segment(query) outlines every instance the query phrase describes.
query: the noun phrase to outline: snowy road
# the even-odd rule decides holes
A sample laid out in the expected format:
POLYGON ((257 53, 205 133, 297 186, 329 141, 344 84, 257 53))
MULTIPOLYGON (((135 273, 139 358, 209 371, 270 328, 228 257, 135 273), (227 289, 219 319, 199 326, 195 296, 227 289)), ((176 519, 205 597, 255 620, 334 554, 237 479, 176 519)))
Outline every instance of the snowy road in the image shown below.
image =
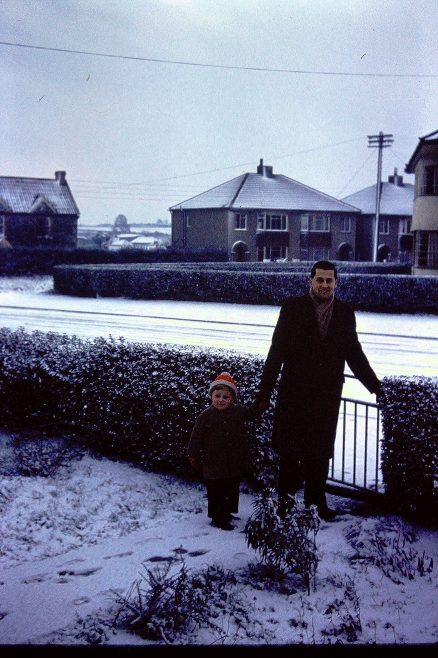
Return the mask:
MULTIPOLYGON (((27 330, 55 331, 90 338, 110 335, 133 341, 180 344, 230 349, 266 356, 279 311, 279 307, 209 303, 80 298, 51 294, 0 292, 1 326, 13 329, 23 326, 27 330)), ((426 316, 394 315, 357 312, 358 331, 363 348, 379 377, 394 375, 415 375, 438 376, 438 316, 426 316)))

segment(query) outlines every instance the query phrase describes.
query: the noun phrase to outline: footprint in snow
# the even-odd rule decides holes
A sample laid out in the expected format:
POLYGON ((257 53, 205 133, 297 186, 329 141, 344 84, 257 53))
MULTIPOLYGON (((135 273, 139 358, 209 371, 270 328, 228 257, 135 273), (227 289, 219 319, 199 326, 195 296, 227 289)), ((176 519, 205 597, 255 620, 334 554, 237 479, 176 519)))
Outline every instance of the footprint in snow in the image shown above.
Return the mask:
POLYGON ((179 559, 174 556, 151 556, 153 557, 147 559, 146 561, 151 562, 173 562, 179 559))
POLYGON ((22 583, 27 584, 39 582, 43 582, 48 579, 49 574, 48 573, 44 573, 42 574, 35 574, 26 578, 21 581, 22 583))
POLYGON ((63 576, 88 576, 93 574, 102 569, 102 567, 95 567, 97 568, 92 568, 80 570, 64 570, 58 571, 58 575, 63 576))
POLYGON ((58 565, 60 567, 76 563, 80 562, 84 562, 86 560, 83 558, 76 558, 74 559, 73 559, 58 565))
POLYGON ((104 556, 103 560, 104 559, 107 560, 109 559, 121 557, 124 557, 132 555, 134 553, 131 551, 127 551, 125 552, 124 552, 112 555, 104 556))

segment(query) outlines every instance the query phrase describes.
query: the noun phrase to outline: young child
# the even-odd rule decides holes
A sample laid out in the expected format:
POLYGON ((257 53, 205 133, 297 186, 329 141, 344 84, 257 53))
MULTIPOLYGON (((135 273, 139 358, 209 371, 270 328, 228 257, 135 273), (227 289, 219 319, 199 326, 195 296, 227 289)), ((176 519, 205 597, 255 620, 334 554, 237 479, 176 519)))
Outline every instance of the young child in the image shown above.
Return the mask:
POLYGON ((208 507, 208 515, 212 520, 211 525, 224 530, 233 530, 234 526, 230 523, 238 508, 240 483, 242 476, 250 470, 248 438, 244 422, 260 416, 261 410, 256 406, 248 406, 237 404, 237 383, 228 372, 223 372, 210 384, 209 391, 211 405, 200 414, 195 423, 188 446, 188 457, 191 464, 196 470, 201 468, 207 491, 208 507))

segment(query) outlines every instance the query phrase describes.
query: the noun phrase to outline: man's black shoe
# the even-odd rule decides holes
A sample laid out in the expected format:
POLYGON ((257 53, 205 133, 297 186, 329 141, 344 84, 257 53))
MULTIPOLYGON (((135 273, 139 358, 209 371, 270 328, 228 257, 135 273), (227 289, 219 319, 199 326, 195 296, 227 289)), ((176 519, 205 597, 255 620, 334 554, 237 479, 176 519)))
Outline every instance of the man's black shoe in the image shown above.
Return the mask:
POLYGON ((337 511, 332 509, 327 506, 323 506, 325 507, 318 507, 318 514, 320 518, 326 521, 330 521, 334 520, 337 515, 337 511))
POLYGON ((214 527, 219 528, 223 530, 229 531, 234 530, 234 526, 228 521, 220 520, 212 520, 211 525, 214 527))

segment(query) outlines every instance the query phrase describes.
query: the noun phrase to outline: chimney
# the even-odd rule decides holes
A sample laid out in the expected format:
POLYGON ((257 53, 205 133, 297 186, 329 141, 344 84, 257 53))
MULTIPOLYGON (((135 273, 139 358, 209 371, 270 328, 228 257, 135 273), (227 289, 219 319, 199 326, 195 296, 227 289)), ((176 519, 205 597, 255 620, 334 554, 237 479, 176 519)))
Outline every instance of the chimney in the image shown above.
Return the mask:
POLYGON ((392 175, 388 176, 388 182, 393 184, 397 186, 403 186, 403 176, 399 176, 397 168, 394 168, 394 175, 392 175))
POLYGON ((55 179, 58 183, 60 185, 66 185, 66 172, 64 171, 56 171, 55 174, 55 179))
POLYGON ((261 157, 260 162, 260 163, 257 168, 257 174, 261 175, 265 177, 272 177, 273 175, 273 167, 271 166, 267 166, 263 164, 263 160, 261 157))

